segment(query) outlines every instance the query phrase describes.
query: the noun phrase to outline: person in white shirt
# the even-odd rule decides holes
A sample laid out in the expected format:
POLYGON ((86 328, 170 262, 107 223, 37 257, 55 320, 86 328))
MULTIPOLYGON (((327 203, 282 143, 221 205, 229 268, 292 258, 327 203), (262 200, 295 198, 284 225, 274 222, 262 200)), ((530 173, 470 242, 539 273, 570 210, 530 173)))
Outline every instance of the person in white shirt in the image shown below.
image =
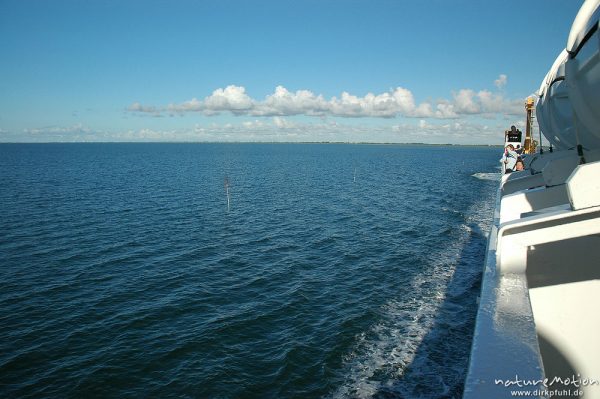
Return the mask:
POLYGON ((504 166, 504 173, 507 174, 513 172, 517 161, 518 155, 515 151, 514 145, 510 144, 505 147, 505 151, 503 156, 501 160, 504 166))

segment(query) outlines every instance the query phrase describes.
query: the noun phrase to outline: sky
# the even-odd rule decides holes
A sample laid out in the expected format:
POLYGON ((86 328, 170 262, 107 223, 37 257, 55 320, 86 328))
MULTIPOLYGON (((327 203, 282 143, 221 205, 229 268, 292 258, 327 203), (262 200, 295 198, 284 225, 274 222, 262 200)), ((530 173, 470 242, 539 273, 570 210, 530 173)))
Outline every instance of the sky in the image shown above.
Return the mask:
POLYGON ((513 125, 524 126, 524 100, 538 89, 550 66, 563 48, 581 0, 346 0, 161 1, 115 0, 0 0, 0 142, 177 141, 232 141, 297 142, 314 141, 477 144, 501 144, 504 130, 513 125))

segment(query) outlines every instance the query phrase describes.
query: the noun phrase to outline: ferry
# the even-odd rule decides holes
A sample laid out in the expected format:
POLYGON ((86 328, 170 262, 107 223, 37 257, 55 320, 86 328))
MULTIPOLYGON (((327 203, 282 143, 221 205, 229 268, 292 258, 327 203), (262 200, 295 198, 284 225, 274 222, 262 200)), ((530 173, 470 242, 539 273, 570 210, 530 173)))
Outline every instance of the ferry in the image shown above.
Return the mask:
MULTIPOLYGON (((600 399, 600 28, 600 0, 585 0, 574 21, 566 45, 543 80, 535 101, 530 99, 526 105, 528 130, 535 114, 541 134, 539 143, 535 143, 529 134, 521 151, 529 151, 538 144, 538 149, 526 156, 526 170, 503 175, 497 191, 493 224, 489 233, 479 305, 463 399, 530 397, 579 397, 600 399), (545 152, 542 140, 546 140, 548 145, 545 152)), ((505 145, 521 139, 505 131, 505 145)))

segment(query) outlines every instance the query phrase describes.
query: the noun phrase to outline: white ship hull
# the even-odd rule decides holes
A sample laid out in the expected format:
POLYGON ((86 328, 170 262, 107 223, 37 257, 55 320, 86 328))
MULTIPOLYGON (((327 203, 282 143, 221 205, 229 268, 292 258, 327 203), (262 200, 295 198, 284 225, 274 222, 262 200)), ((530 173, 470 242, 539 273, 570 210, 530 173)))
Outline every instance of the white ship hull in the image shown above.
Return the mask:
POLYGON ((503 176, 497 194, 494 221, 489 237, 480 302, 471 353, 470 364, 463 397, 467 399, 517 397, 571 397, 600 398, 600 28, 600 0, 588 0, 582 7, 573 25, 565 51, 560 55, 543 82, 537 107, 540 129, 558 151, 535 155, 529 163, 529 169, 503 176))

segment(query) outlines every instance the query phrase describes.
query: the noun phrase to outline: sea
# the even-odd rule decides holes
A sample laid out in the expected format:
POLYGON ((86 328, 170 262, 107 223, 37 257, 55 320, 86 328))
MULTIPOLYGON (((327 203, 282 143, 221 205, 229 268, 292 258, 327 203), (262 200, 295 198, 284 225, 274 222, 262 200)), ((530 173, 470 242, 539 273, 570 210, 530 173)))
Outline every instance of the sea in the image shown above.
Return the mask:
POLYGON ((207 143, 63 143, 59 144, 0 144, 0 398, 461 398, 468 365, 488 231, 491 226, 501 150, 493 147, 416 145, 207 143))

